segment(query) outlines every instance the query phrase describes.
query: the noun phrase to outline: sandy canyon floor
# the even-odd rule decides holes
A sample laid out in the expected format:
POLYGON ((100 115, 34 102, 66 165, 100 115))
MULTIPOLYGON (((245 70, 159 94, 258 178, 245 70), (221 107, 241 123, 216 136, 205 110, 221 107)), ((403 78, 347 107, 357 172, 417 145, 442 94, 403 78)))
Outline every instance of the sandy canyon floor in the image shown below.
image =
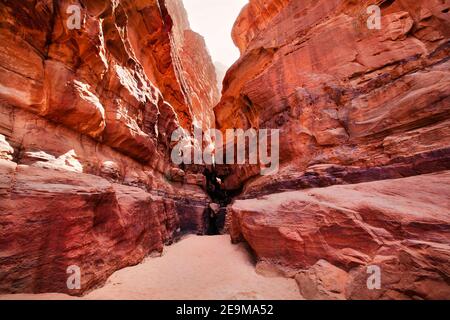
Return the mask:
MULTIPOLYGON (((171 246, 166 247, 164 253, 161 257, 145 259, 141 264, 120 270, 111 276, 104 287, 94 290, 82 299, 223 299, 302 299, 294 279, 272 278, 262 276, 256 273, 253 260, 243 244, 232 245, 228 235, 223 236, 189 236, 171 246)), ((66 294, 50 294, 29 294, 1 295, 0 299, 78 299, 67 295, 66 294)))

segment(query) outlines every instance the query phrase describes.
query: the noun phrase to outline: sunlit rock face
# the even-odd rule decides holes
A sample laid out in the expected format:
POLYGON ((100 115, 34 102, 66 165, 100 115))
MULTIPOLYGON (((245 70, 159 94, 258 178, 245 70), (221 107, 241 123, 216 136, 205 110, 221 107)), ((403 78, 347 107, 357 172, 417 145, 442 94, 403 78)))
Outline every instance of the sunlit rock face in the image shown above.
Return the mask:
POLYGON ((213 107, 220 101, 220 95, 217 83, 215 67, 207 50, 205 42, 202 36, 191 30, 185 9, 181 0, 166 0, 167 8, 174 22, 173 37, 173 43, 179 57, 177 68, 178 76, 182 83, 186 96, 187 102, 191 109, 190 110, 194 124, 204 131, 215 127, 215 117, 213 107))
POLYGON ((171 133, 180 126, 190 133, 194 124, 205 129, 214 125, 213 105, 217 103, 218 97, 214 67, 201 37, 189 30, 184 9, 179 1, 133 0, 39 1, 1 1, 0 42, 0 204, 0 292, 47 292, 52 291, 81 294, 104 282, 111 273, 120 268, 137 263, 152 252, 161 252, 164 244, 173 241, 185 226, 194 226, 194 232, 202 232, 205 226, 197 224, 209 203, 202 178, 187 174, 183 180, 173 181, 170 173, 174 166, 170 159, 171 133), (76 264, 81 270, 81 290, 68 290, 66 268, 76 264), (77 13, 73 6, 80 11, 79 28, 73 28, 77 13), (190 210, 192 214, 180 218, 178 213, 190 210))
MULTIPOLYGON (((408 157, 449 147, 448 118, 450 105, 448 95, 449 80, 448 43, 450 35, 448 5, 438 1, 381 1, 381 29, 369 30, 365 21, 370 17, 365 11, 371 1, 265 1, 253 0, 241 13, 234 26, 233 37, 242 55, 225 76, 222 100, 215 108, 217 127, 223 130, 230 128, 280 128, 281 175, 301 172, 314 165, 327 164, 362 167, 384 166, 395 159, 408 157)), ((243 168, 227 178, 225 184, 228 189, 236 188, 260 171, 243 168)), ((246 186, 250 190, 260 188, 258 180, 246 186)), ((275 178, 268 177, 264 184, 275 178)))
POLYGON ((327 1, 251 0, 235 22, 233 38, 242 56, 228 71, 224 81, 221 101, 215 108, 217 127, 224 131, 230 128, 265 128, 280 129, 280 170, 275 175, 259 176, 259 169, 251 166, 234 166, 223 168, 224 188, 232 190, 243 188, 242 201, 236 201, 229 209, 234 239, 247 241, 262 262, 290 269, 291 277, 299 273, 297 280, 305 296, 319 298, 326 296, 333 298, 450 298, 449 289, 448 259, 450 238, 449 229, 448 174, 444 171, 450 169, 450 74, 449 53, 450 25, 449 4, 442 1, 376 1, 381 10, 381 29, 369 29, 367 8, 374 1, 327 1), (386 278, 382 290, 366 291, 366 267, 371 264, 380 264, 386 278), (343 283, 323 287, 321 282, 330 283, 329 279, 319 279, 328 272, 336 273, 343 283), (433 202, 437 207, 426 207, 433 202))

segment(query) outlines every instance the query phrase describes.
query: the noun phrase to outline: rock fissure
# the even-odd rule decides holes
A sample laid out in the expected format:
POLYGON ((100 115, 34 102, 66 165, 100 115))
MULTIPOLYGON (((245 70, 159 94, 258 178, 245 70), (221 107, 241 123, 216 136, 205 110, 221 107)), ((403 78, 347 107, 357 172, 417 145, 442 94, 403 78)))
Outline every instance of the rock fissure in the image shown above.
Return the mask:
POLYGON ((242 55, 227 72, 219 95, 215 70, 203 38, 191 29, 181 0, 76 1, 81 11, 80 30, 71 30, 66 23, 69 0, 20 2, 5 0, 0 5, 0 15, 5 18, 0 28, 0 157, 0 293, 62 292, 81 296, 102 285, 114 271, 138 263, 188 234, 213 235, 228 233, 234 243, 245 241, 255 258, 257 272, 295 277, 303 297, 311 299, 450 299, 449 256, 450 165, 449 40, 450 21, 447 6, 440 1, 384 1, 381 5, 381 31, 364 28, 365 3, 339 0, 301 1, 279 0, 253 0, 241 11, 231 34, 242 55), (198 144, 192 137, 195 129, 280 129, 280 168, 274 175, 260 176, 260 165, 176 165, 171 161, 172 133, 181 128, 190 146, 214 143, 210 137, 198 144), (373 291, 366 286, 367 268, 374 265, 382 269, 382 288, 373 291), (73 291, 66 286, 68 266, 78 266, 83 272, 81 289, 73 291))

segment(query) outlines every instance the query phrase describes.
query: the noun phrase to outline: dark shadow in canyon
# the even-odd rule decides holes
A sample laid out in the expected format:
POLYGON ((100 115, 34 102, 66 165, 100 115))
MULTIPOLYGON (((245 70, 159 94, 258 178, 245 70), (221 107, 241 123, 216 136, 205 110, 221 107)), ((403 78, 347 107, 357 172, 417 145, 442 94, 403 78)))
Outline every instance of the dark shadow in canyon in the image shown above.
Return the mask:
POLYGON ((206 178, 206 190, 212 201, 213 205, 218 207, 214 209, 210 207, 206 208, 207 212, 205 215, 207 228, 206 233, 208 235, 215 235, 222 234, 225 226, 227 207, 232 201, 234 197, 238 196, 241 192, 241 190, 225 190, 222 185, 222 182, 225 177, 219 175, 215 167, 210 168, 206 167, 203 172, 206 178))

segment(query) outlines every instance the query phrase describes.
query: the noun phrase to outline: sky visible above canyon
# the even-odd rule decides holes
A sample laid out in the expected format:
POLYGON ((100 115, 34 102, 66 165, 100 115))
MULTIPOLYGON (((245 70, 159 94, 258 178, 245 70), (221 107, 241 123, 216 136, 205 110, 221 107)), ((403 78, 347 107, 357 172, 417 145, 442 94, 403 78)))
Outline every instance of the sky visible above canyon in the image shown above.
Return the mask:
POLYGON ((188 13, 191 29, 201 34, 205 39, 209 51, 213 61, 219 62, 229 68, 239 57, 239 51, 232 41, 231 32, 233 25, 242 8, 248 3, 248 0, 183 0, 184 5, 188 13))

